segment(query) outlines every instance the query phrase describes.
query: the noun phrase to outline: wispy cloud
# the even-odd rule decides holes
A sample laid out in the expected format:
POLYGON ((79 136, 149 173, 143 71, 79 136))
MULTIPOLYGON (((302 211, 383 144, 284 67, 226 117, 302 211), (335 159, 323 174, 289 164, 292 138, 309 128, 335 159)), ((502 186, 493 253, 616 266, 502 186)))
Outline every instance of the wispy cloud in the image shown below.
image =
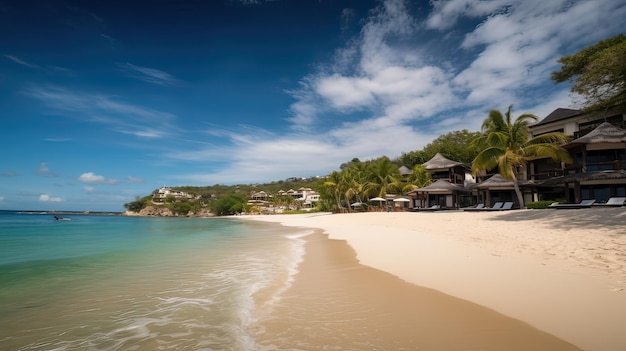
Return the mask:
POLYGON ((19 173, 11 171, 6 171, 8 172, 2 172, 0 175, 3 177, 16 177, 22 175, 19 173))
POLYGON ((131 176, 128 176, 126 179, 127 182, 131 184, 140 184, 145 182, 145 180, 144 179, 131 176))
POLYGON ((176 119, 176 115, 124 102, 118 97, 101 94, 78 92, 55 86, 36 86, 25 90, 22 93, 40 101, 50 108, 73 114, 76 118, 106 125, 116 132, 133 135, 144 138, 161 138, 169 135, 177 129, 171 123, 176 119))
POLYGON ((20 65, 35 69, 40 68, 40 66, 23 60, 15 56, 9 55, 4 55, 4 57, 20 65))
POLYGON ((43 140, 47 142, 66 142, 72 140, 69 138, 44 138, 43 140))
POLYGON ((118 63, 118 66, 126 72, 132 77, 149 83, 158 85, 167 86, 171 86, 180 84, 180 81, 170 74, 158 69, 139 66, 129 63, 118 63))
POLYGON ((57 172, 50 170, 46 163, 41 163, 40 165, 35 171, 36 174, 47 177, 59 177, 59 175, 57 172))

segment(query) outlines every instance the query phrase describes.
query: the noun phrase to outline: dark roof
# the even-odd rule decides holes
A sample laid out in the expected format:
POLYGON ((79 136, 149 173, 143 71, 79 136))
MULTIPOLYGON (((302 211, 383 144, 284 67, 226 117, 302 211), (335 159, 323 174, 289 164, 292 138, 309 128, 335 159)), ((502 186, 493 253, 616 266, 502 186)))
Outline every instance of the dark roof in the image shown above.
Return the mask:
POLYGON ((453 184, 443 179, 440 179, 425 187, 414 190, 414 192, 424 192, 435 193, 433 192, 448 193, 457 192, 459 191, 464 192, 469 191, 465 188, 457 184, 453 184))
POLYGON ((543 119, 534 125, 535 126, 547 124, 553 122, 560 121, 566 119, 583 114, 583 111, 579 110, 570 109, 562 108, 558 108, 543 119))
POLYGON ((433 158, 423 164, 423 165, 427 170, 452 168, 456 166, 465 165, 462 163, 450 160, 445 157, 438 152, 433 158))
POLYGON ((587 144, 610 143, 626 143, 626 130, 615 126, 607 122, 604 122, 590 132, 583 136, 570 142, 569 144, 587 144))
POLYGON ((626 170, 609 170, 607 171, 601 171, 585 173, 576 173, 549 179, 543 182, 542 185, 547 185, 551 186, 559 184, 584 181, 610 180, 619 179, 626 179, 626 170))
POLYGON ((514 184, 512 180, 510 180, 503 178, 500 174, 496 174, 491 177, 483 182, 480 183, 475 187, 480 188, 484 188, 505 187, 509 187, 513 188, 514 184))

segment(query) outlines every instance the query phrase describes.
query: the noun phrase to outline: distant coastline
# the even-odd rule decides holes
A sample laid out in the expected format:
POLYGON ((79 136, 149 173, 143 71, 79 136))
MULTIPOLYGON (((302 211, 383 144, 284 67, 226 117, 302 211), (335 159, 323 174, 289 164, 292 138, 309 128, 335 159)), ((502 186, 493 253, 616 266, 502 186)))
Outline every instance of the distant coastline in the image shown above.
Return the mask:
POLYGON ((123 212, 109 211, 68 211, 46 210, 0 210, 0 213, 13 213, 31 215, 93 215, 108 216, 123 215, 123 212))

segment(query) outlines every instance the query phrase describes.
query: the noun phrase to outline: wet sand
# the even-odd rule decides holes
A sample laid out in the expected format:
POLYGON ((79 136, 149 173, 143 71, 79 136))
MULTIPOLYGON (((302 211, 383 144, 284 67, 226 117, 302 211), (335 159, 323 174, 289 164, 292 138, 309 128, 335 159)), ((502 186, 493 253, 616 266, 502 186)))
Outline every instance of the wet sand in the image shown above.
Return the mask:
POLYGON ((295 226, 321 228, 334 240, 315 238, 308 243, 305 259, 293 285, 277 308, 277 314, 285 318, 271 322, 268 334, 300 333, 309 347, 302 350, 332 349, 331 345, 355 344, 344 349, 426 349, 430 350, 507 349, 557 350, 561 349, 616 350, 625 348, 626 302, 626 209, 555 210, 525 210, 496 213, 443 212, 439 213, 365 213, 338 215, 320 214, 285 216, 258 216, 249 218, 295 226), (315 332, 329 329, 343 330, 337 333, 315 332), (336 335, 330 341, 325 335, 336 335), (308 321, 301 325, 294 321, 308 321))
POLYGON ((287 345, 300 350, 510 350, 580 350, 573 345, 518 320, 511 318, 479 305, 432 290, 408 283, 388 273, 359 264, 354 251, 344 240, 329 239, 323 234, 315 234, 307 237, 306 253, 295 282, 275 308, 272 319, 265 322, 266 333, 259 340, 261 345, 281 345, 276 349, 284 349, 287 345))

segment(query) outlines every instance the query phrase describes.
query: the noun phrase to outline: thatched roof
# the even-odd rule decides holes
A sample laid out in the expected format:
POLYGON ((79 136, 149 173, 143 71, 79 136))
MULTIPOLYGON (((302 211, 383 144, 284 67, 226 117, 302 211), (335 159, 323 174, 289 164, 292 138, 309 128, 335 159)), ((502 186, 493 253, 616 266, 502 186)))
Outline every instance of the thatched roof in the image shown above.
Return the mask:
POLYGON ((577 182, 586 181, 603 180, 626 179, 626 170, 610 170, 606 171, 602 171, 583 173, 576 173, 554 178, 548 179, 541 184, 550 186, 560 184, 577 182))
POLYGON ((578 144, 587 144, 610 143, 626 143, 626 130, 615 126, 607 122, 604 122, 587 134, 581 137, 570 142, 569 145, 578 144))
POLYGON ((443 179, 440 179, 425 187, 416 189, 412 192, 431 193, 445 193, 447 194, 457 192, 468 192, 469 190, 457 184, 453 184, 443 179))
POLYGON ((413 173, 413 171, 407 167, 403 165, 399 169, 400 174, 404 176, 405 175, 409 175, 413 173))
POLYGON ((476 188, 484 189, 487 188, 513 188, 514 184, 512 180, 509 180, 504 178, 499 174, 495 174, 487 180, 476 185, 476 188))
POLYGON ((462 163, 450 160, 445 157, 438 152, 433 158, 423 164, 423 165, 427 170, 440 169, 445 169, 452 168, 456 166, 466 166, 462 163))

